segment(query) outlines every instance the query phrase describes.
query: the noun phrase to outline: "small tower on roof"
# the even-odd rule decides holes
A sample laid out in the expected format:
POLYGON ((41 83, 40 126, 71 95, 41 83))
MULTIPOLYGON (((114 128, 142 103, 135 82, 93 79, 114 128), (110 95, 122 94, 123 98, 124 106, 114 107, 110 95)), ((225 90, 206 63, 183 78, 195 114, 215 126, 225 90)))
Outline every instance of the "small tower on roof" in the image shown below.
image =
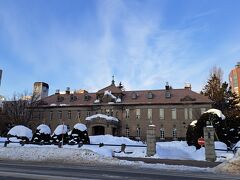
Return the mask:
POLYGON ((110 85, 115 85, 114 76, 113 74, 112 79, 112 84, 110 85))

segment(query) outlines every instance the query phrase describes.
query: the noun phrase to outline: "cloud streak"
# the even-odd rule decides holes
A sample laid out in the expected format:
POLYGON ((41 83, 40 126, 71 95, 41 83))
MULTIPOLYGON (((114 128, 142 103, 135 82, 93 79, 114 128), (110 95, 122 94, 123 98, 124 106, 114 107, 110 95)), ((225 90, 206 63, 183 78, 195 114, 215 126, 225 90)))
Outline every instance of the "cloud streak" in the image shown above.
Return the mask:
MULTIPOLYGON (((8 89, 17 89, 20 91, 26 87, 31 91, 33 81, 44 81, 50 84, 51 94, 58 88, 63 89, 68 86, 74 89, 86 89, 90 91, 95 91, 110 84, 112 74, 116 76, 116 81, 121 81, 127 90, 136 89, 162 89, 167 81, 175 88, 182 88, 185 82, 191 82, 195 90, 199 91, 207 77, 209 69, 218 62, 220 57, 218 49, 223 49, 220 47, 215 49, 207 56, 199 50, 200 44, 193 40, 204 30, 199 25, 193 26, 187 26, 184 24, 179 27, 168 28, 164 23, 164 6, 157 2, 146 4, 139 1, 130 2, 126 1, 117 0, 115 1, 97 1, 93 8, 97 10, 83 21, 81 15, 77 16, 70 25, 65 21, 54 17, 33 22, 34 18, 26 18, 27 14, 21 16, 18 10, 0 9, 0 20, 2 25, 4 34, 8 40, 4 45, 8 47, 10 52, 15 54, 14 60, 16 64, 20 64, 20 68, 10 66, 6 59, 4 65, 9 68, 14 76, 8 83, 8 89), (19 82, 18 86, 14 86, 15 81, 19 82), (20 76, 16 75, 18 71, 20 76), (37 27, 30 27, 34 25, 37 27)), ((216 13, 214 9, 195 15, 192 19, 206 18, 209 14, 216 13)), ((229 45, 226 50, 233 51, 235 55, 239 52, 239 48, 229 45)), ((186 23, 192 18, 186 17, 186 23)), ((7 88, 4 93, 10 95, 7 88)), ((231 40, 228 44, 232 44, 231 40)))

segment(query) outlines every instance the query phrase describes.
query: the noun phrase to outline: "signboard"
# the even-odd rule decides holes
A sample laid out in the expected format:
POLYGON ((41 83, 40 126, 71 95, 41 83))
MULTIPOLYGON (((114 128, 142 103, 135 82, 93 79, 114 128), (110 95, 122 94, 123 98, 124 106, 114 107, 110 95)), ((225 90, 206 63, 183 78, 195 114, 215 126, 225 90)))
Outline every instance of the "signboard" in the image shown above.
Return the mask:
POLYGON ((203 139, 202 137, 198 139, 198 144, 201 146, 203 146, 205 143, 204 137, 203 139))

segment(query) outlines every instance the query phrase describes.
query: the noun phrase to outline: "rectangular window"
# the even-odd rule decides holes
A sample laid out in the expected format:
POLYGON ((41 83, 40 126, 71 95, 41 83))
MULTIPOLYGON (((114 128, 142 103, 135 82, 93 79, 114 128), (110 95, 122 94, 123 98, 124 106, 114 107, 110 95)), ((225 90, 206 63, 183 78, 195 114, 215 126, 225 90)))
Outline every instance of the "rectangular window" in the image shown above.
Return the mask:
POLYGON ((68 119, 71 120, 71 111, 68 111, 68 119))
POLYGON ((87 116, 88 118, 91 114, 91 112, 89 111, 87 111, 87 116))
POLYGON ((110 110, 108 109, 106 109, 106 113, 108 117, 110 114, 110 110))
POLYGON ((140 119, 140 109, 136 109, 136 119, 140 119))
POLYGON ((58 119, 61 120, 62 118, 62 111, 58 111, 58 119))
POLYGON ((77 113, 77 118, 80 118, 81 114, 79 110, 77 113))
POLYGON ((165 138, 164 129, 162 127, 160 130, 160 139, 164 139, 165 138))
POLYGON ((41 117, 41 112, 39 110, 38 114, 38 118, 40 121, 41 117))
POLYGON ((176 108, 172 108, 171 111, 172 119, 175 120, 176 120, 176 108))
POLYGON ((137 128, 137 137, 140 137, 141 133, 140 128, 137 128))
POLYGON ((53 120, 53 111, 50 111, 49 119, 52 120, 53 120))
POLYGON ((126 109, 125 112, 125 116, 128 120, 129 116, 129 109, 126 109))
POLYGON ((164 119, 164 110, 165 109, 161 108, 159 110, 159 117, 161 120, 164 119))
POLYGON ((151 120, 152 120, 152 109, 148 109, 148 119, 151 120))
POLYGON ((206 113, 206 108, 201 108, 200 111, 201 109, 201 113, 202 115, 205 111, 206 113))
POLYGON ((177 137, 177 129, 175 127, 172 132, 173 138, 174 139, 178 138, 177 137))
POLYGON ((129 137, 130 135, 130 133, 129 128, 126 128, 126 137, 129 137))
POLYGON ((234 86, 234 87, 238 87, 238 81, 237 74, 234 74, 233 78, 234 86))

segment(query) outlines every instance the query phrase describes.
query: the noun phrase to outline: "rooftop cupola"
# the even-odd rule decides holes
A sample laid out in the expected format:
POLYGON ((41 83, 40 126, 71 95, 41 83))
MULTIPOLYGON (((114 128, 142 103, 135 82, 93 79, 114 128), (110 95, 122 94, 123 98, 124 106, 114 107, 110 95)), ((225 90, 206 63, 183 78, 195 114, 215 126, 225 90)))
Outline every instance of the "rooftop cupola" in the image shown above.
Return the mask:
POLYGON ((112 82, 111 85, 115 85, 114 76, 113 74, 112 78, 112 82))

